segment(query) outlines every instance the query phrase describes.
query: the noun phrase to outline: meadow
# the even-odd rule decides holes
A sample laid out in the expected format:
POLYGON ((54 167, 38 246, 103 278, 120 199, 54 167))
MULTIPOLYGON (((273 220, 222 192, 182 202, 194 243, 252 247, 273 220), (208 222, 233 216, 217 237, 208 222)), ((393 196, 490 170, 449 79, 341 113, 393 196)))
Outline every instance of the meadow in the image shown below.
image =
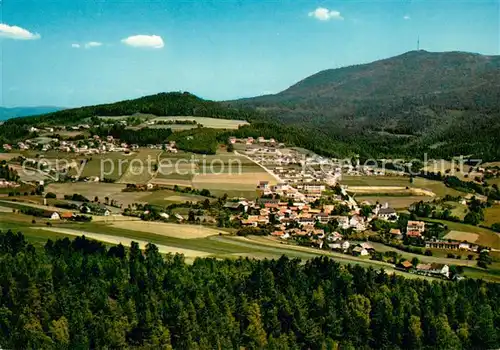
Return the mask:
POLYGON ((179 203, 189 201, 195 202, 206 199, 206 197, 185 193, 179 193, 168 189, 152 191, 126 192, 122 192, 127 186, 123 184, 113 183, 106 183, 78 182, 74 183, 55 183, 49 184, 46 188, 46 192, 53 192, 57 194, 58 198, 62 198, 66 195, 71 195, 75 193, 81 194, 91 200, 97 195, 102 203, 107 196, 110 200, 114 200, 125 207, 133 203, 150 204, 160 206, 165 206, 174 203, 179 203))
POLYGON ((413 183, 410 183, 410 178, 406 176, 342 176, 340 183, 349 186, 348 191, 360 194, 367 194, 392 193, 402 195, 406 193, 410 196, 433 196, 444 197, 445 195, 460 196, 466 197, 469 194, 447 187, 444 183, 423 178, 417 177, 413 178, 413 183))
MULTIPOLYGON (((195 121, 199 124, 206 128, 223 129, 236 129, 240 126, 249 124, 247 121, 243 120, 221 119, 217 118, 201 117, 179 116, 169 116, 167 117, 157 117, 152 119, 152 121, 195 121)), ((173 131, 176 124, 169 125, 163 125, 161 126, 168 127, 172 126, 173 131)), ((197 125, 192 125, 195 127, 197 125)))
POLYGON ((250 196, 252 199, 256 194, 256 187, 259 181, 268 181, 272 184, 276 183, 275 178, 268 173, 260 166, 246 157, 241 155, 221 151, 214 155, 201 155, 185 152, 180 152, 176 154, 166 153, 162 154, 160 158, 160 167, 157 176, 150 182, 162 185, 175 185, 200 189, 207 189, 217 196, 220 196, 226 193, 230 196, 240 197, 250 196))
POLYGON ((389 207, 393 208, 397 210, 408 209, 410 205, 416 202, 423 201, 431 201, 434 197, 418 196, 414 196, 410 195, 406 196, 394 196, 386 195, 382 196, 374 195, 367 196, 356 196, 355 198, 358 203, 369 202, 371 206, 377 203, 383 204, 387 203, 389 207))
MULTIPOLYGON (((145 228, 141 225, 148 224, 140 221, 105 223, 98 222, 86 223, 64 223, 52 222, 52 227, 47 227, 44 220, 38 220, 35 224, 31 223, 31 217, 23 215, 13 215, 0 212, 0 230, 12 229, 23 232, 28 239, 37 246, 42 247, 48 238, 53 239, 68 237, 72 239, 77 235, 84 235, 90 238, 102 241, 107 244, 114 244, 121 243, 126 246, 130 245, 131 241, 139 242, 142 250, 149 241, 158 246, 161 253, 180 253, 185 255, 187 261, 191 262, 197 257, 208 256, 233 259, 240 257, 244 257, 260 259, 276 259, 283 255, 300 259, 308 259, 320 256, 327 256, 343 264, 358 264, 365 267, 372 267, 378 270, 382 268, 388 273, 394 273, 401 274, 408 278, 422 278, 432 280, 431 278, 409 274, 396 270, 391 264, 319 249, 293 245, 282 242, 273 238, 256 236, 242 237, 232 236, 233 231, 229 229, 223 229, 177 224, 165 224, 159 230, 153 227, 145 228)), ((496 262, 489 270, 476 269, 474 261, 460 260, 454 260, 439 256, 429 257, 418 255, 419 259, 424 262, 432 262, 453 263, 467 267, 465 275, 476 278, 482 278, 494 281, 500 281, 496 262)), ((384 251, 388 250, 397 251, 397 249, 384 246, 380 247, 376 245, 377 250, 384 251)), ((411 260, 414 254, 398 251, 404 257, 411 260)))
MULTIPOLYGON (((467 233, 477 234, 477 239, 473 243, 489 247, 496 249, 500 249, 500 234, 493 231, 485 228, 461 223, 442 220, 425 218, 424 221, 437 222, 441 223, 446 226, 452 231, 462 232, 467 233)), ((453 235, 459 240, 463 237, 464 239, 469 238, 476 237, 465 235, 459 236, 459 234, 455 233, 451 235, 453 235)), ((446 239, 450 237, 445 236, 446 239)))
POLYGON ((486 208, 484 212, 485 216, 484 225, 490 226, 494 224, 495 223, 500 223, 500 204, 496 204, 489 208, 486 208))

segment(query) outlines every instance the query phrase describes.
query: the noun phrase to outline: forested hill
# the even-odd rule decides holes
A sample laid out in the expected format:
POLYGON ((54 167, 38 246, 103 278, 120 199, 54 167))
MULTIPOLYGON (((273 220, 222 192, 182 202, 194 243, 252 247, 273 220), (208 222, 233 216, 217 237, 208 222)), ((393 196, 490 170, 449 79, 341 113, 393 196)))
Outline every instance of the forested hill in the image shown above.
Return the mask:
POLYGON ((38 250, 26 242, 22 235, 8 232, 0 234, 0 348, 6 349, 342 349, 498 349, 500 345, 500 285, 469 279, 457 282, 430 281, 419 279, 409 279, 356 265, 343 266, 325 257, 304 262, 283 257, 278 260, 227 259, 199 258, 188 266, 180 255, 163 257, 153 244, 146 245, 144 253, 135 242, 128 251, 121 245, 109 247, 82 237, 47 242, 44 249, 38 250))
POLYGON ((69 124, 77 122, 82 122, 92 117, 99 116, 123 116, 132 115, 137 113, 150 114, 160 116, 196 116, 233 119, 247 119, 256 113, 252 111, 237 110, 214 101, 205 100, 198 97, 187 92, 171 92, 157 94, 134 99, 121 101, 113 103, 105 104, 69 109, 28 118, 18 118, 8 121, 9 124, 24 125, 29 125, 42 123, 54 125, 69 124))
POLYGON ((293 124, 301 124, 317 130, 332 139, 340 139, 352 144, 354 149, 364 154, 369 148, 375 153, 388 154, 395 153, 411 155, 417 151, 432 150, 434 144, 440 144, 439 150, 433 150, 448 156, 455 154, 472 154, 485 155, 489 158, 499 156, 499 152, 491 148, 491 143, 500 144, 500 56, 489 56, 459 52, 435 53, 423 51, 412 51, 399 56, 367 64, 322 71, 303 80, 280 93, 229 102, 233 106, 254 108, 272 113, 282 121, 293 124))

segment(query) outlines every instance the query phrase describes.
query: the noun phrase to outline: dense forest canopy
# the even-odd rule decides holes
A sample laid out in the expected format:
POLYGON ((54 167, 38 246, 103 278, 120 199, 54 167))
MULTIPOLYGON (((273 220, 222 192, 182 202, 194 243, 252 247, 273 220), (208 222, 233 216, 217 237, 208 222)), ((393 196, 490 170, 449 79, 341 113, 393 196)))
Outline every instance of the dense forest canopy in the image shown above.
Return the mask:
POLYGON ((277 260, 224 259, 200 258, 187 265, 180 255, 161 256, 154 245, 146 245, 144 253, 135 242, 129 250, 120 245, 107 248, 101 243, 82 238, 47 241, 44 249, 36 249, 26 242, 22 234, 0 233, 0 344, 1 348, 24 349, 141 348, 164 349, 237 349, 241 347, 252 349, 336 349, 340 345, 342 349, 461 349, 491 349, 500 347, 500 285, 469 279, 454 283, 404 278, 356 265, 343 266, 329 258, 317 258, 304 263, 284 257, 277 260))

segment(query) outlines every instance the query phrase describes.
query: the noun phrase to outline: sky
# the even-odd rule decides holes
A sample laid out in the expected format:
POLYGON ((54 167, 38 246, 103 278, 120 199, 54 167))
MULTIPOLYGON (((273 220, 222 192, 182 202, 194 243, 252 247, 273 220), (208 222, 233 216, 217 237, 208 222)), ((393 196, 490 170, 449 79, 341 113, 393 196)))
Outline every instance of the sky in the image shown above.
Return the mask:
POLYGON ((430 51, 465 51, 491 55, 500 55, 499 23, 500 13, 499 0, 401 0, 387 1, 365 0, 324 1, 306 0, 184 0, 0 0, 0 106, 49 106, 72 107, 110 102, 168 91, 188 91, 206 99, 225 100, 279 92, 308 76, 321 70, 363 63, 394 56, 415 49, 420 37, 420 48, 430 51))

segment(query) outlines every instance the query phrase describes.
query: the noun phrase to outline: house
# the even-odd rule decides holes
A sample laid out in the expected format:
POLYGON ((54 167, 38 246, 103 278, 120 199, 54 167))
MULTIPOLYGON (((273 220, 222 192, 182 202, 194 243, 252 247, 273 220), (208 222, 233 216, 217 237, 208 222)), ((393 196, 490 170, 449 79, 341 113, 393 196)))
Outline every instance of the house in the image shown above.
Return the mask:
POLYGON ((406 237, 413 238, 421 238, 422 236, 421 232, 417 231, 407 231, 406 235, 408 236, 406 237))
POLYGON ((389 232, 394 239, 398 239, 399 240, 403 239, 403 236, 400 229, 391 229, 389 232))
POLYGON ((258 225, 258 221, 259 217, 255 215, 251 215, 246 219, 242 219, 241 221, 241 225, 244 226, 250 226, 257 227, 258 225))
POLYGON ((71 212, 64 212, 60 214, 60 218, 63 219, 71 219, 73 217, 73 213, 71 212))
POLYGON ((364 222, 364 218, 358 215, 353 215, 349 221, 349 227, 351 227, 353 228, 357 231, 364 231, 366 228, 364 222))
POLYGON ((320 213, 316 215, 316 219, 321 223, 323 224, 327 224, 328 223, 330 218, 328 214, 324 213, 320 213))
POLYGON ((298 218, 297 222, 302 225, 313 226, 315 223, 315 219, 307 217, 302 217, 298 218))
POLYGON ((353 255, 358 256, 365 256, 369 255, 369 254, 368 250, 360 246, 356 246, 352 251, 353 255))
POLYGON ((414 231, 422 233, 425 231, 425 222, 421 221, 408 221, 407 226, 407 233, 411 231, 414 231))
POLYGON ((337 220, 337 221, 342 229, 346 229, 349 228, 349 218, 346 216, 333 216, 332 219, 337 220))
POLYGON ((371 251, 375 251, 375 248, 373 246, 366 242, 362 242, 364 243, 359 244, 359 246, 365 249, 369 252, 371 251))
POLYGON ((413 264, 409 261, 407 260, 405 261, 400 264, 402 268, 406 270, 407 271, 409 271, 413 266, 413 264))
POLYGON ((85 203, 80 206, 80 211, 83 213, 96 215, 103 216, 109 216, 110 212, 105 205, 101 204, 89 203, 85 203))
POLYGON ((377 214, 380 219, 390 221, 394 221, 398 219, 398 216, 395 210, 391 208, 381 208, 378 212, 378 214, 377 214))
POLYGON ((51 212, 47 211, 49 212, 44 212, 43 216, 46 218, 48 218, 50 220, 60 220, 61 218, 59 214, 60 213, 55 212, 51 212))
POLYGON ((433 263, 431 264, 418 264, 416 267, 417 272, 422 274, 429 275, 444 276, 448 278, 449 278, 449 266, 443 264, 433 263))
POLYGON ((340 250, 347 251, 345 250, 349 249, 350 245, 349 241, 338 241, 328 244, 328 247, 333 250, 340 250))
POLYGON ((226 202, 224 206, 224 208, 234 211, 240 211, 244 210, 245 207, 239 202, 226 202))
POLYGON ((327 238, 327 241, 332 242, 340 241, 344 238, 343 237, 340 233, 336 232, 332 232, 327 238))

